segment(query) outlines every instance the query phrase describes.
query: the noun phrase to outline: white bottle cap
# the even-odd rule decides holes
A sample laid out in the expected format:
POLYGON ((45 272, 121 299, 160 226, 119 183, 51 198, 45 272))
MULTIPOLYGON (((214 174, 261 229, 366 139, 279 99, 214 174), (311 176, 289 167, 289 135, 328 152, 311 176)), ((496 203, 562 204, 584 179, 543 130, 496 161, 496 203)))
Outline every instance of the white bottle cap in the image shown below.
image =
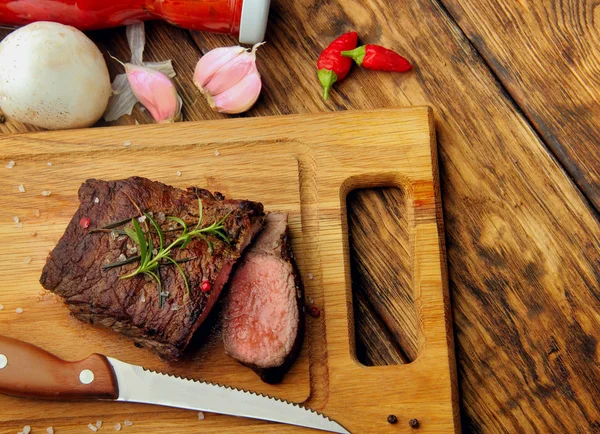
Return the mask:
POLYGON ((252 45, 264 41, 269 12, 270 0, 243 0, 240 23, 239 38, 239 42, 243 44, 250 44, 252 45))

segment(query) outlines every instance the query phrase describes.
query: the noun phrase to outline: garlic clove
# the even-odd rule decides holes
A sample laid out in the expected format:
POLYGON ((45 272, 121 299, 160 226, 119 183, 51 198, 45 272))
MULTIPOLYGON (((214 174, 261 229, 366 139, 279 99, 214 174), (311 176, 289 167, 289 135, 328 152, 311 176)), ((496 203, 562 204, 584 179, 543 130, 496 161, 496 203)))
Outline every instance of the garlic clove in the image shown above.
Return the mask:
POLYGON ((151 114, 154 119, 159 123, 164 122, 173 122, 179 117, 181 109, 181 101, 172 82, 164 73, 147 67, 130 64, 125 64, 127 77, 132 91, 135 96, 151 114))
POLYGON ((200 58, 196 66, 193 77, 193 81, 201 91, 211 79, 216 72, 227 63, 247 50, 243 47, 239 46, 233 46, 231 47, 222 47, 214 49, 210 51, 200 58))
POLYGON ((221 67, 204 87, 204 91, 212 95, 217 95, 227 90, 239 82, 243 78, 251 73, 256 71, 255 58, 253 53, 244 52, 239 55, 221 67))
POLYGON ((262 84, 261 76, 256 69, 254 71, 243 78, 236 84, 220 94, 213 96, 208 95, 209 102, 214 109, 222 113, 235 114, 243 112, 249 109, 256 101, 261 92, 262 84))

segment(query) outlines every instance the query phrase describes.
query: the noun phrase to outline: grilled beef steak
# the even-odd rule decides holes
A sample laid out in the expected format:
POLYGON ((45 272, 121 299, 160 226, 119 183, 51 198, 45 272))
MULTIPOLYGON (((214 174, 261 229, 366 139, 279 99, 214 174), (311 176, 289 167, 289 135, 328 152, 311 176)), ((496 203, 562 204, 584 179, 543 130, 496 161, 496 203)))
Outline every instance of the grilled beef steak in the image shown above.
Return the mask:
POLYGON ((266 219, 264 228, 242 258, 231 278, 223 315, 223 335, 226 352, 232 357, 255 371, 266 383, 279 383, 297 356, 301 347, 304 334, 304 325, 302 284, 288 239, 288 215, 279 213, 269 213, 266 219))
MULTIPOLYGON (((228 200, 218 193, 213 194, 206 190, 193 188, 182 190, 143 178, 134 177, 125 180, 113 181, 87 180, 79 190, 80 206, 55 249, 49 255, 41 277, 43 287, 63 297, 73 315, 83 321, 110 327, 133 338, 137 344, 152 349, 165 359, 176 359, 181 356, 192 336, 211 310, 228 279, 233 266, 262 226, 264 217, 262 204, 248 201, 228 200), (199 198, 203 206, 202 228, 230 214, 224 221, 224 232, 230 240, 229 245, 213 235, 207 236, 214 246, 211 253, 208 241, 197 237, 184 249, 174 248, 171 255, 176 261, 190 259, 180 264, 189 283, 189 295, 183 277, 173 264, 162 264, 158 270, 162 284, 162 297, 156 281, 144 275, 124 279, 120 278, 137 269, 139 261, 108 269, 103 266, 136 256, 136 244, 121 231, 126 227, 131 227, 131 218, 140 216, 140 212, 151 212, 164 232, 166 246, 181 233, 181 227, 164 216, 175 216, 181 218, 193 229, 199 217, 199 198), (123 221, 128 222, 112 230, 95 233, 92 229, 123 221)), ((158 239, 154 231, 153 246, 158 247, 158 239)), ((146 224, 141 222, 141 227, 146 230, 146 224)), ((147 222, 147 228, 153 227, 147 222)))

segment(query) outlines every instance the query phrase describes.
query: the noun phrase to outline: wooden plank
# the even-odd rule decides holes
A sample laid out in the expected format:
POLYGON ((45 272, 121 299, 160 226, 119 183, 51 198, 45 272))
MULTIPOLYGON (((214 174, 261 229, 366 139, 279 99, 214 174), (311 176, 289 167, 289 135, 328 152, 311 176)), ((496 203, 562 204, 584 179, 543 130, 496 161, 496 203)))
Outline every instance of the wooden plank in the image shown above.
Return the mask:
MULTIPOLYGON (((443 240, 439 240, 436 151, 428 108, 401 109, 207 122, 200 124, 184 123, 0 136, 0 160, 17 162, 0 181, 1 202, 11 205, 0 209, 0 274, 6 275, 0 297, 6 309, 0 317, 1 332, 44 347, 62 357, 80 359, 95 351, 154 369, 263 393, 296 402, 302 402, 335 418, 351 431, 397 432, 386 420, 391 412, 406 422, 416 413, 423 422, 423 433, 458 432, 458 407, 449 300, 443 280, 443 240), (55 297, 39 297, 39 277, 47 252, 61 235, 77 205, 77 186, 88 177, 117 179, 137 174, 180 186, 193 184, 218 190, 229 196, 263 201, 267 209, 289 212, 291 237, 308 298, 320 307, 321 317, 309 319, 307 341, 302 354, 281 385, 265 385, 249 370, 225 356, 218 336, 187 359, 172 365, 158 361, 155 356, 106 330, 83 324, 69 317, 67 310, 55 297), (366 367, 357 363, 353 346, 352 307, 345 194, 353 189, 387 184, 403 190, 407 223, 403 226, 410 241, 406 254, 415 272, 409 284, 418 310, 418 358, 408 365, 366 367), (20 216, 21 227, 12 220, 13 215, 20 216), (25 184, 25 193, 19 192, 18 183, 25 184), (49 197, 40 194, 44 189, 53 192, 49 197), (17 315, 16 306, 26 311, 17 315), (124 148, 125 139, 133 144, 124 148)), ((0 428, 13 428, 19 420, 29 419, 38 424, 36 414, 53 414, 57 405, 0 396, 0 406, 12 409, 0 419, 0 428)), ((134 411, 135 406, 98 404, 95 409, 114 421, 134 411)), ((221 416, 214 428, 207 425, 208 432, 242 429, 244 422, 221 416)), ((72 419, 89 418, 94 406, 72 406, 72 419)), ((68 418, 55 418, 64 433, 78 431, 68 418)), ((146 422, 154 409, 145 406, 136 419, 146 422)), ((156 427, 164 425, 170 416, 164 412, 164 418, 154 421, 156 427)), ((166 432, 181 432, 182 427, 175 422, 166 432)), ((264 431, 279 432, 279 425, 268 425, 264 431)))
POLYGON ((596 24, 599 10, 596 5, 585 2, 549 2, 541 0, 524 2, 517 0, 486 0, 475 2, 459 0, 441 0, 458 24, 486 61, 540 135, 596 209, 600 209, 600 157, 597 151, 597 141, 600 134, 600 97, 598 71, 598 36, 596 24))
MULTIPOLYGON (((600 331, 597 270, 600 227, 575 186, 540 141, 532 128, 443 6, 432 0, 392 3, 381 0, 322 2, 315 0, 273 0, 267 43, 259 53, 259 66, 265 81, 264 92, 256 106, 246 116, 399 106, 426 103, 434 107, 439 146, 449 264, 461 385, 465 429, 486 432, 571 432, 573 427, 593 432, 600 415, 594 404, 600 397, 600 370, 593 362, 600 331), (339 34, 350 29, 358 31, 362 41, 395 47, 416 63, 415 71, 407 74, 385 74, 355 69, 333 92, 329 103, 321 103, 313 66, 320 50, 339 34)), ((204 49, 234 41, 230 37, 193 35, 204 49)), ((531 39, 543 38, 549 27, 538 27, 531 39)), ((546 90, 543 80, 530 91, 542 94, 546 90)), ((201 118, 221 117, 202 108, 201 118)), ((163 48, 169 53, 177 51, 175 42, 163 48)), ((484 41, 502 26, 496 26, 483 36, 484 41)), ((27 130, 21 124, 10 130, 27 130)))

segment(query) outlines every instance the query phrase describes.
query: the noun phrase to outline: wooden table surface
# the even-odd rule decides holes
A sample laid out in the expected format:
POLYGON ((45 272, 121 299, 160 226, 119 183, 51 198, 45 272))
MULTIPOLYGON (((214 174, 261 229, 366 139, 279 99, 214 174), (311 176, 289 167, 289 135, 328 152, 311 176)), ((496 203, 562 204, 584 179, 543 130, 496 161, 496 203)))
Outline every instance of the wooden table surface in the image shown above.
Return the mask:
MULTIPOLYGON (((468 432, 537 432, 541 433, 600 432, 600 347, 600 226, 597 215, 600 204, 600 152, 596 152, 600 130, 600 55, 600 7, 597 2, 492 0, 336 1, 304 0, 273 0, 266 45, 259 50, 259 68, 263 75, 264 90, 258 104, 244 116, 252 116, 421 105, 433 106, 439 147, 450 289, 452 296, 463 431, 468 432), (395 47, 415 63, 415 70, 407 74, 376 73, 357 69, 332 92, 330 101, 322 102, 314 64, 320 50, 341 33, 356 29, 362 41, 395 47)), ((354 191, 349 199, 359 358, 366 364, 406 363, 416 356, 415 315, 410 289, 404 197, 393 189, 354 191)), ((228 36, 194 33, 161 23, 148 24, 146 60, 172 59, 178 75, 175 80, 183 100, 185 121, 227 117, 211 111, 194 87, 190 76, 200 55, 215 47, 236 43, 228 36)), ((123 59, 129 59, 124 28, 91 33, 103 50, 123 59)), ((150 115, 136 108, 132 116, 123 118, 114 124, 151 123, 150 115)), ((0 128, 3 133, 29 131, 33 128, 7 120, 0 128)), ((112 74, 121 72, 118 63, 107 59, 112 74)))

